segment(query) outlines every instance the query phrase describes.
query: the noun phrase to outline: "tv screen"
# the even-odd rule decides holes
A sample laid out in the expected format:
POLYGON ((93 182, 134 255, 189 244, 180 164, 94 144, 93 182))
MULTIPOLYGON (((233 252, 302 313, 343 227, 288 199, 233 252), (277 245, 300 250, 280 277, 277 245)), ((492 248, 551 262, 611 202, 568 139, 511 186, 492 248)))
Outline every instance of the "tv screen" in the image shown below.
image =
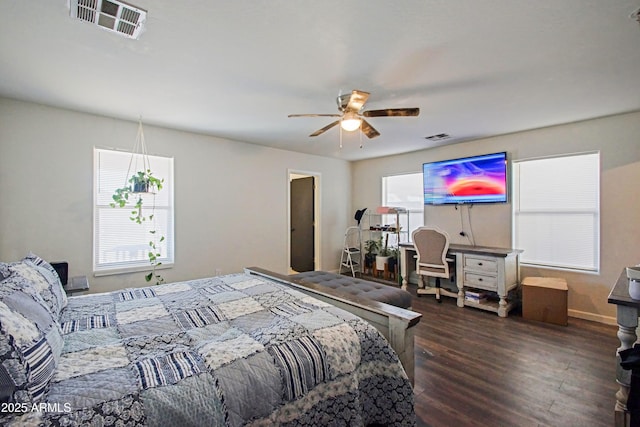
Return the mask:
POLYGON ((428 163, 423 163, 423 181, 424 205, 495 203, 507 203, 507 163, 506 152, 469 157, 428 163))

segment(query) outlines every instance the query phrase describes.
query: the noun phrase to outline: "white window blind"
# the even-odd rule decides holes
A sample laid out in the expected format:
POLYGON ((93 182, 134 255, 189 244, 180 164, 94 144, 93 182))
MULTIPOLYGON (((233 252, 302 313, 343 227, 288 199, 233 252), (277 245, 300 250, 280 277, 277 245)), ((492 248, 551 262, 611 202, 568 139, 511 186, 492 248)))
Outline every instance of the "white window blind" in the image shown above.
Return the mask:
POLYGON ((150 242, 154 240, 161 255, 158 260, 166 267, 174 262, 173 191, 173 159, 159 156, 147 156, 153 176, 164 180, 162 189, 155 194, 143 194, 142 215, 148 218, 141 225, 130 219, 132 208, 137 198, 130 198, 130 204, 122 208, 110 206, 115 189, 129 185, 128 178, 143 167, 142 156, 137 154, 132 158, 132 153, 101 149, 95 149, 94 184, 94 272, 98 274, 151 269, 149 258, 150 242), (164 241, 160 242, 161 235, 165 237, 164 241), (154 219, 148 219, 152 213, 154 219), (156 230, 155 235, 150 232, 156 230))
POLYGON ((542 266, 591 271, 598 271, 599 267, 599 153, 582 153, 567 156, 517 161, 513 161, 514 215, 514 247, 525 250, 521 256, 521 263, 542 266))
MULTIPOLYGON (((409 212, 408 218, 409 224, 406 224, 407 216, 402 214, 399 219, 403 231, 408 231, 408 233, 402 233, 402 237, 403 241, 410 240, 412 231, 424 225, 423 177, 421 172, 398 175, 387 176, 382 178, 382 206, 402 207, 406 208, 409 212)), ((387 215, 383 217, 383 223, 390 223, 395 222, 396 215, 387 215)))

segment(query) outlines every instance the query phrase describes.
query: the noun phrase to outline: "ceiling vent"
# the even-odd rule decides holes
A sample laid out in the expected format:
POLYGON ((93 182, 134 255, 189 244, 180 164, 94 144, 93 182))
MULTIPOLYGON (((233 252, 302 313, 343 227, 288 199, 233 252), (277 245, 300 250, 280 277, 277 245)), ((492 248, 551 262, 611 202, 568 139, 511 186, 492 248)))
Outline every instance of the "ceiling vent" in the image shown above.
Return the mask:
POLYGON ((102 28, 129 38, 138 39, 143 29, 147 13, 146 11, 137 7, 115 0, 70 0, 70 15, 75 18, 95 24, 102 28))
POLYGON ((441 134, 433 135, 425 137, 427 140, 436 142, 437 141, 441 141, 446 140, 451 138, 450 134, 442 133, 441 134))

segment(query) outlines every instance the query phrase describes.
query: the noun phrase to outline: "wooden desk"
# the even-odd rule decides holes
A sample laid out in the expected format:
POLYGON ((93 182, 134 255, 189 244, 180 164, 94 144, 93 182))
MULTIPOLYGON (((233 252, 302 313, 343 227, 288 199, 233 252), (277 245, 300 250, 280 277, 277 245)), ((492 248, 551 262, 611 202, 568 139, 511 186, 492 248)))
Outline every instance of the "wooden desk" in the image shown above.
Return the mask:
MULTIPOLYGON (((514 297, 509 298, 509 292, 517 288, 519 284, 519 254, 524 251, 518 249, 464 245, 460 244, 449 244, 448 256, 456 259, 456 287, 458 288, 457 305, 461 307, 468 306, 495 312, 501 317, 507 317, 508 312, 517 305, 514 297), (480 289, 496 292, 500 298, 498 303, 481 303, 465 300, 464 287, 480 289)), ((402 288, 407 289, 409 271, 415 270, 415 261, 414 257, 417 253, 413 243, 400 243, 401 254, 400 258, 401 266, 402 288)))
POLYGON ((619 427, 627 426, 630 421, 626 406, 630 389, 631 371, 622 369, 620 365, 621 359, 619 355, 620 351, 633 347, 637 339, 636 330, 640 313, 640 301, 632 299, 629 295, 628 288, 628 279, 624 268, 615 284, 611 290, 608 298, 608 302, 616 305, 618 330, 617 335, 620 341, 621 345, 616 352, 616 380, 619 385, 619 389, 616 394, 616 403, 614 408, 615 426, 619 427))

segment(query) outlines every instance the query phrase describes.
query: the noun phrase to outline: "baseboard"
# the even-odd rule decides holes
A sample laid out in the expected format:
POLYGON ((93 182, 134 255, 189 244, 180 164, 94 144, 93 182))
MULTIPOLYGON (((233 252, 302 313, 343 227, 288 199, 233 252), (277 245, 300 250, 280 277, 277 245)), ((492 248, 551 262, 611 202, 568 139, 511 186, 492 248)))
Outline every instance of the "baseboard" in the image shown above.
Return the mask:
POLYGON ((568 315, 571 317, 578 318, 582 319, 596 322, 611 325, 617 325, 616 317, 607 316, 586 312, 575 310, 568 310, 568 315))

